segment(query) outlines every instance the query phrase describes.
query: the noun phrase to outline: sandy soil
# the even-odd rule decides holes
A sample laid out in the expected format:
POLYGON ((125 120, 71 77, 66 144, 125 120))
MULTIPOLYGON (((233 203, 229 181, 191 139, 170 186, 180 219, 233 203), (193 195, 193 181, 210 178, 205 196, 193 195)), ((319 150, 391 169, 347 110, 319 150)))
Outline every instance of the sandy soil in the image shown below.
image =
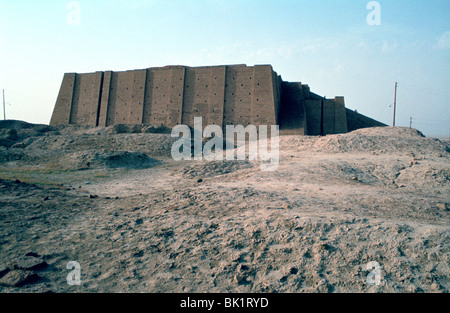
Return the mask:
POLYGON ((347 134, 319 137, 284 136, 280 138, 280 164, 277 171, 263 172, 257 162, 247 161, 174 161, 170 156, 170 148, 175 139, 162 131, 137 128, 50 127, 9 121, 0 125, 0 292, 327 292, 450 292, 450 142, 425 137, 413 128, 379 128, 363 129, 347 134), (81 267, 81 285, 70 286, 67 282, 67 263, 77 261, 81 267), (380 284, 368 284, 367 277, 376 273, 380 284), (367 265, 377 261, 378 271, 367 265))

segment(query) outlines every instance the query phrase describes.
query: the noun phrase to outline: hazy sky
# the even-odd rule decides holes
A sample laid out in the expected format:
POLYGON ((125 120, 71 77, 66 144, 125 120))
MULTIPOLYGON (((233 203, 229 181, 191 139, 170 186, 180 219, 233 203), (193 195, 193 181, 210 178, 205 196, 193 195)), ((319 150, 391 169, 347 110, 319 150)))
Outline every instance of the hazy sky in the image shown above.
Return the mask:
POLYGON ((388 124, 392 122, 395 81, 399 82, 397 125, 408 126, 412 116, 414 126, 429 136, 450 137, 450 0, 398 0, 380 1, 380 15, 373 7, 367 8, 369 1, 359 0, 332 1, 324 0, 132 0, 125 1, 103 0, 67 1, 63 0, 0 0, 0 89, 6 89, 6 118, 41 123, 49 123, 64 72, 89 72, 109 70, 127 70, 170 65, 194 66, 232 64, 271 64, 284 80, 299 81, 310 85, 312 91, 326 97, 345 96, 347 107, 388 124), (377 22, 379 17, 380 25, 369 25, 377 22))

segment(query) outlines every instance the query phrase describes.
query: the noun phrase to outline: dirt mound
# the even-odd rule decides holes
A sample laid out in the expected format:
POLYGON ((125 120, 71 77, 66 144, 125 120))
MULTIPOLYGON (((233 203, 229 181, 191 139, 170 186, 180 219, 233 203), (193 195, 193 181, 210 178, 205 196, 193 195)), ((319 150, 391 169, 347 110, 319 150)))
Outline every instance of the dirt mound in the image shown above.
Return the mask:
POLYGON ((113 152, 105 151, 101 152, 95 151, 88 151, 86 152, 76 152, 64 155, 58 162, 56 166, 67 170, 77 170, 97 168, 124 168, 139 169, 148 168, 159 164, 158 161, 149 157, 145 154, 138 152, 119 151, 113 152))
POLYGON ((254 167, 251 163, 247 161, 232 161, 224 160, 222 161, 209 161, 211 162, 204 161, 185 167, 182 171, 183 177, 187 178, 204 177, 211 177, 223 175, 231 173, 239 170, 254 167))
POLYGON ((107 127, 107 132, 110 134, 136 133, 160 133, 169 134, 171 133, 171 129, 167 127, 161 125, 161 126, 146 125, 138 124, 131 125, 125 124, 119 124, 107 127))
POLYGON ((26 123, 11 122, 0 130, 14 144, 0 147, 0 292, 270 292, 448 292, 450 288, 450 202, 449 195, 450 175, 448 142, 424 137, 419 131, 403 128, 374 128, 323 137, 280 136, 280 162, 276 171, 261 171, 257 161, 175 161, 170 154, 172 144, 179 139, 166 134, 147 133, 139 126, 114 127, 60 126, 41 132, 26 123), (25 281, 21 288, 12 282, 11 273, 18 273, 13 262, 25 256, 42 257, 48 268, 31 271, 37 275, 33 282, 25 281), (66 273, 61 272, 71 260, 78 262, 82 270, 81 286, 70 286, 65 281, 66 273), (374 262, 379 269, 379 284, 369 284, 374 262), (27 130, 31 136, 20 137, 27 130))
POLYGON ((165 129, 149 126, 139 126, 138 132, 132 125, 117 125, 113 127, 96 127, 81 125, 59 125, 55 127, 51 127, 44 125, 36 125, 18 121, 7 121, 0 124, 0 162, 19 162, 23 165, 57 165, 61 165, 65 168, 83 169, 87 167, 97 166, 114 168, 119 167, 144 168, 154 162, 145 159, 143 155, 164 158, 170 157, 172 144, 176 139, 165 133, 165 129), (105 151, 110 154, 106 156, 105 151), (126 151, 130 153, 125 155, 126 151))
POLYGON ((9 148, 21 141, 28 138, 33 137, 37 137, 42 136, 49 132, 54 132, 56 129, 47 125, 35 124, 31 124, 26 122, 14 120, 7 120, 5 121, 0 121, 0 146, 9 148))
POLYGON ((428 188, 433 187, 444 187, 448 185, 450 181, 450 166, 439 166, 437 163, 432 165, 418 166, 414 166, 408 167, 404 170, 400 172, 396 180, 397 184, 406 185, 410 185, 418 187, 422 187, 426 185, 428 188))
POLYGON ((395 127, 376 127, 357 130, 346 134, 331 135, 323 137, 307 137, 289 136, 281 138, 280 143, 290 146, 302 151, 306 150, 310 151, 338 153, 355 152, 386 153, 395 153, 400 152, 413 154, 446 153, 450 152, 450 149, 446 143, 434 138, 426 138, 421 132, 414 129, 395 127))

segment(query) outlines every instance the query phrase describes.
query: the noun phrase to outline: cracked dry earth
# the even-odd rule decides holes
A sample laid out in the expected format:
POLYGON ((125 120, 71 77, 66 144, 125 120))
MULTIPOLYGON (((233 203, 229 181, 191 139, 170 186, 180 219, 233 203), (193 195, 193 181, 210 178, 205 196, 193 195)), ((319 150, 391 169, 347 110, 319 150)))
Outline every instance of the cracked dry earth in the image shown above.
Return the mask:
POLYGON ((277 171, 263 172, 255 161, 172 161, 167 151, 170 134, 110 134, 106 129, 68 128, 49 131, 21 139, 13 146, 1 149, 0 188, 0 292, 335 292, 448 292, 450 288, 450 195, 449 191, 450 161, 448 142, 423 137, 418 131, 402 128, 375 128, 359 130, 348 134, 319 137, 286 136, 280 138, 280 162, 277 171), (98 149, 99 155, 108 154, 100 144, 106 141, 114 152, 125 150, 124 158, 139 152, 136 162, 146 157, 145 166, 130 166, 129 162, 121 162, 118 166, 80 165, 86 158, 85 149, 98 149), (67 282, 69 261, 79 262, 81 269, 81 285, 70 286, 67 282), (66 166, 76 166, 69 170, 57 164, 63 159, 66 166), (376 274, 379 284, 367 279, 376 274), (41 159, 37 150, 46 148, 41 159))

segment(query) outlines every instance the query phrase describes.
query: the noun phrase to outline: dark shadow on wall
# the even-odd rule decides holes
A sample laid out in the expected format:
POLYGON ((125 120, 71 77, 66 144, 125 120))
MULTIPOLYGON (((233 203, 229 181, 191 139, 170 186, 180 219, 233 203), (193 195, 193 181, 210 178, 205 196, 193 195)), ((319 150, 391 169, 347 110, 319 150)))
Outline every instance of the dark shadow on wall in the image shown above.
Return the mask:
POLYGON ((385 124, 380 122, 361 114, 349 109, 346 109, 347 121, 348 132, 363 128, 375 127, 379 127, 388 126, 385 124))

